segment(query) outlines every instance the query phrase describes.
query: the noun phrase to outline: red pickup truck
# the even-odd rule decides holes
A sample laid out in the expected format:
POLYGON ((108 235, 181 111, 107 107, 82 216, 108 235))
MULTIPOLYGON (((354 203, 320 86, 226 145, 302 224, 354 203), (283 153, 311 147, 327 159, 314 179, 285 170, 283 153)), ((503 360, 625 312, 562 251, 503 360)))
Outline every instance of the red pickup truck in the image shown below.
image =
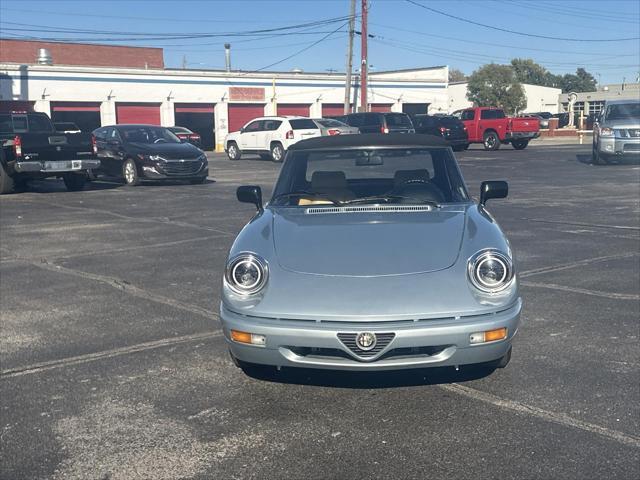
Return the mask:
POLYGON ((526 148, 530 140, 539 136, 539 119, 535 117, 506 117, 502 109, 490 107, 477 107, 457 111, 453 114, 459 117, 467 129, 469 143, 483 143, 485 150, 498 150, 501 144, 511 143, 514 149, 521 150, 526 148))

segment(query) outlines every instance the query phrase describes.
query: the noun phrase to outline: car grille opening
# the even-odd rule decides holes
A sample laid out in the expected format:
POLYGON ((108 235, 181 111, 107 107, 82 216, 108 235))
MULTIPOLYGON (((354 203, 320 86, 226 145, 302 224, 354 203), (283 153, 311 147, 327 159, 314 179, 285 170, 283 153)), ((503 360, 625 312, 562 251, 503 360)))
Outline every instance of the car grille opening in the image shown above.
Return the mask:
MULTIPOLYGON (((391 349, 376 360, 377 361, 389 359, 408 359, 423 358, 437 355, 452 345, 440 345, 434 346, 410 347, 391 349)), ((354 357, 343 350, 334 348, 302 347, 297 347, 289 346, 285 347, 299 356, 313 359, 322 360, 341 359, 354 360, 354 357)))
POLYGON ((186 176, 193 175, 197 173, 201 170, 202 166, 202 161, 198 160, 187 160, 183 161, 169 161, 162 163, 159 165, 161 169, 166 175, 171 176, 186 176))
POLYGON ((338 333, 337 335, 341 342, 354 354, 362 358, 370 358, 377 355, 388 346, 395 336, 395 333, 376 333, 376 345, 370 350, 364 350, 359 347, 356 342, 357 333, 338 333))

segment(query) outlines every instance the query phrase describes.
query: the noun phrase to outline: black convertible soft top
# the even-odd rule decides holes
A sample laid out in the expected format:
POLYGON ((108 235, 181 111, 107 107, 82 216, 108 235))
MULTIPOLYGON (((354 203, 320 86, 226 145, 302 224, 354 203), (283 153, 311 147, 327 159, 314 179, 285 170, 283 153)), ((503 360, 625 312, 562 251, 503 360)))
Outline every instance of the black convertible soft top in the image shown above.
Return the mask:
POLYGON ((317 137, 300 141, 289 147, 289 151, 293 151, 342 148, 375 147, 447 147, 448 143, 443 139, 437 136, 421 134, 408 134, 392 133, 388 134, 371 133, 367 134, 358 134, 340 135, 317 137))

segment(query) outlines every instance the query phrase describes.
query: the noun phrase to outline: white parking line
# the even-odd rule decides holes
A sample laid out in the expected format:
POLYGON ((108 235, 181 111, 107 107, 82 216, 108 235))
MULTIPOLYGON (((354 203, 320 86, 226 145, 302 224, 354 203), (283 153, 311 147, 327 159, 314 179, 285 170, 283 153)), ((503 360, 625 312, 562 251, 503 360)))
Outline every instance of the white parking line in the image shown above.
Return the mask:
POLYGON ((640 256, 640 253, 634 252, 629 253, 617 254, 591 258, 554 266, 544 267, 524 271, 519 274, 519 278, 525 278, 539 274, 559 271, 592 264, 598 262, 640 256))
POLYGON ((577 293, 594 296, 612 299, 627 300, 640 300, 640 294, 624 294, 600 291, 567 286, 549 283, 542 283, 523 281, 520 285, 529 287, 540 288, 577 293))
POLYGON ((553 412, 511 400, 504 399, 495 395, 462 385, 454 384, 437 385, 441 389, 487 403, 502 408, 535 417, 564 426, 578 429, 599 435, 618 442, 628 446, 640 448, 640 438, 611 429, 577 419, 562 413, 553 412))
POLYGON ((82 364, 129 354, 156 349, 168 346, 173 346, 185 343, 210 339, 222 336, 221 330, 214 332, 210 332, 187 335, 142 343, 131 346, 116 348, 108 350, 61 359, 37 363, 22 367, 4 370, 0 371, 0 378, 10 378, 75 365, 82 364))

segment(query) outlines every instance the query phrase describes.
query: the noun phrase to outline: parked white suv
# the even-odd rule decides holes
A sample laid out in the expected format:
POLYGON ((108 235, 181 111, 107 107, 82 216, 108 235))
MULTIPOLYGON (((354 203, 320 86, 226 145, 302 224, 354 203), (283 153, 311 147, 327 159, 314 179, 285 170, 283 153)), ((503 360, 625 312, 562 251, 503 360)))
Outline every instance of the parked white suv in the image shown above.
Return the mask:
POLYGON ((229 133, 225 140, 225 150, 230 160, 239 160, 243 154, 249 153, 258 154, 262 158, 270 158, 276 162, 281 162, 287 149, 293 144, 304 139, 321 136, 320 128, 312 119, 304 117, 282 116, 256 118, 249 122, 239 131, 229 133))

